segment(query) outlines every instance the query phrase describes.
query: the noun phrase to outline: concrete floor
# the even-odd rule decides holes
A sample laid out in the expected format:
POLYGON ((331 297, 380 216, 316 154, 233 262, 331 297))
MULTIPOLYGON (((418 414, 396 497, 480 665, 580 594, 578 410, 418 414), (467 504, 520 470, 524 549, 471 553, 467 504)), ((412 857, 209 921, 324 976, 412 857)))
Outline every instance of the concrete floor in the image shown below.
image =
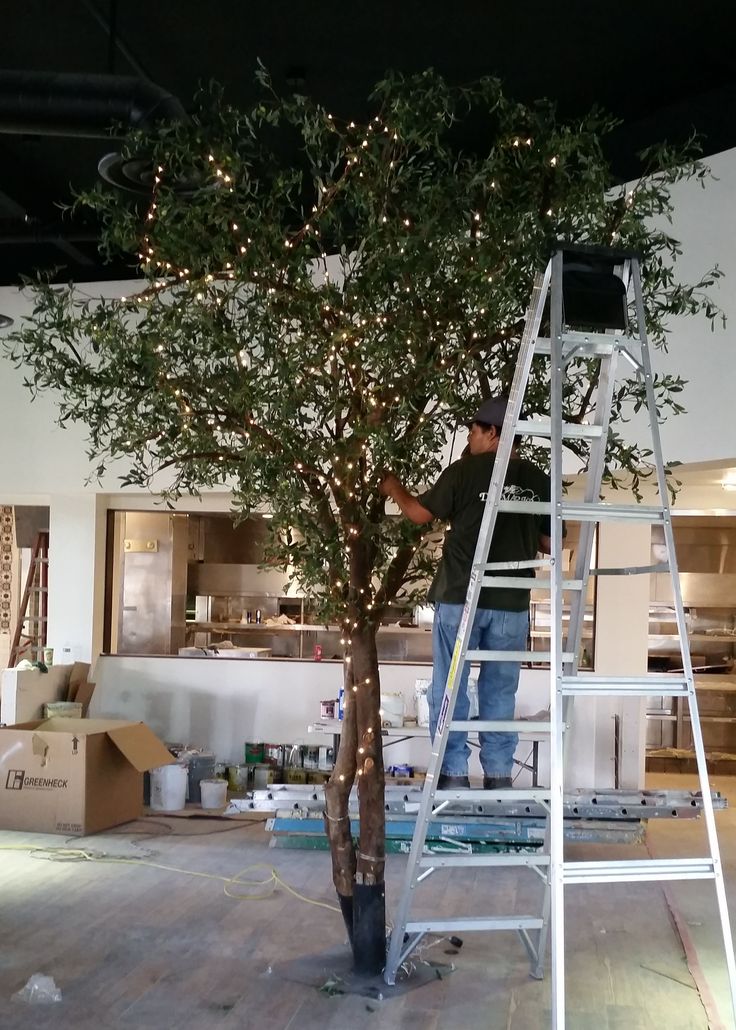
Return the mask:
MULTIPOLYGON (((419 955, 420 970, 431 978, 394 996, 327 995, 316 987, 345 968, 345 943, 341 917, 328 908, 307 904, 280 885, 227 886, 231 893, 266 894, 262 900, 236 900, 225 894, 226 880, 249 866, 248 879, 268 880, 272 866, 290 887, 330 907, 335 903, 326 853, 271 850, 261 823, 235 825, 229 822, 156 818, 83 840, 0 832, 0 846, 31 845, 80 848, 125 860, 117 863, 81 862, 56 854, 52 860, 20 850, 2 850, 2 955, 0 959, 0 1026, 4 1030, 133 1028, 219 1030, 335 1030, 347 1027, 377 1030, 542 1030, 549 1025, 549 981, 532 981, 522 946, 515 934, 467 934, 457 954, 444 939, 419 955), (60 1004, 40 1007, 9 1000, 33 972, 52 975, 64 994, 60 1004), (164 866, 207 874, 196 877, 164 866)), ((659 884, 568 887, 566 909, 568 1030, 716 1030, 733 1027, 712 883, 693 881, 663 887, 659 884)), ((488 871, 442 871, 433 875, 428 900, 441 914, 480 913, 495 904, 498 911, 530 911, 540 883, 528 871, 496 871, 489 889, 488 871)), ((650 823, 646 848, 657 856, 703 855, 701 821, 650 823)), ((736 897, 736 808, 717 814, 729 893, 736 897)), ((406 858, 390 855, 387 876, 388 914, 394 911, 406 858)), ((694 777, 651 776, 649 786, 696 789, 694 777)), ((572 858, 611 856, 611 849, 578 845, 568 851, 572 858)), ((735 781, 715 778, 712 785, 736 800, 735 781)), ((645 848, 618 847, 616 857, 646 857, 645 848)))

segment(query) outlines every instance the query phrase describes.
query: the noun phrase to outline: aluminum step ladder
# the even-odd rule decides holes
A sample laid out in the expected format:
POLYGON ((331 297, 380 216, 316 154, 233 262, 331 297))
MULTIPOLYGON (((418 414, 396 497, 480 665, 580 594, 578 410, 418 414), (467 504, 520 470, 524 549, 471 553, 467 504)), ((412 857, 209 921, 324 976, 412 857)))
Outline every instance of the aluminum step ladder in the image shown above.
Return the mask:
POLYGON ((25 586, 19 608, 17 621, 11 646, 8 666, 12 669, 23 657, 33 661, 42 661, 47 639, 48 609, 48 567, 49 535, 48 531, 41 531, 36 535, 31 554, 25 586))
POLYGON ((709 879, 714 881, 734 1013, 736 1019, 736 966, 683 608, 659 432, 652 371, 647 340, 639 260, 634 254, 597 247, 560 245, 544 270, 535 279, 473 562, 467 596, 450 667, 384 974, 387 983, 394 984, 400 968, 427 933, 454 933, 472 930, 516 930, 527 948, 533 977, 543 977, 548 937, 551 943, 552 1030, 565 1030, 564 887, 574 884, 709 879), (709 852, 706 857, 691 859, 564 861, 563 842, 565 730, 572 724, 572 703, 575 696, 680 696, 688 698, 709 852), (515 731, 531 727, 527 721, 453 721, 457 689, 465 661, 550 662, 550 722, 534 723, 533 729, 548 730, 550 745, 550 787, 503 790, 440 790, 436 787, 450 731, 515 731), (684 671, 679 675, 601 676, 577 671, 589 575, 648 575, 652 572, 670 572, 684 671), (538 855, 435 856, 423 854, 429 824, 455 803, 494 800, 539 802, 548 810, 546 842, 538 855), (415 919, 409 917, 420 885, 439 867, 525 866, 545 881, 538 910, 528 915, 474 915, 470 917, 415 919), (599 502, 617 366, 620 356, 633 368, 645 391, 659 499, 658 506, 599 502), (468 649, 470 634, 482 586, 529 589, 531 579, 513 573, 532 568, 536 575, 532 586, 550 591, 551 629, 549 651, 482 651, 468 649), (662 524, 669 559, 666 563, 624 569, 590 568, 596 525, 612 519, 662 524), (486 561, 498 512, 551 514, 551 554, 546 558, 514 563, 486 561), (551 502, 504 499, 503 488, 516 435, 549 440, 551 502), (589 424, 564 421, 563 393, 567 364, 575 359, 596 361, 598 377, 595 405, 589 424), (543 422, 519 418, 534 356, 549 358, 549 418, 543 422), (588 455, 583 501, 570 502, 563 493, 562 454, 565 440, 587 441, 588 455), (563 525, 565 520, 581 521, 580 541, 571 573, 563 572, 563 525), (563 596, 570 598, 570 619, 563 638, 563 596), (593 289, 580 291, 580 276, 588 270, 593 289), (539 336, 543 318, 549 323, 549 336, 539 336))

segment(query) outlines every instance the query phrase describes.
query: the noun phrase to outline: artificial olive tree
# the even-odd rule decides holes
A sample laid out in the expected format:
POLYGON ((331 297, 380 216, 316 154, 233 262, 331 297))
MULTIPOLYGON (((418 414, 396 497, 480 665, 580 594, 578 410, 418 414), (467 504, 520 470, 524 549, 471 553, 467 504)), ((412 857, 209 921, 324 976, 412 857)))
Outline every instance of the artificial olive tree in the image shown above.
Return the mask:
MULTIPOLYGON (((129 135, 126 155, 150 163, 151 192, 143 201, 103 188, 78 198, 101 214, 107 252, 134 254, 136 278, 124 300, 90 300, 40 277, 33 285, 35 311, 11 337, 10 357, 26 370, 31 392, 54 391, 61 422, 82 421, 89 429, 89 453, 99 474, 113 458, 127 461, 126 486, 147 487, 156 473, 169 469, 168 498, 228 483, 238 516, 264 504, 272 511, 270 560, 293 572, 320 619, 340 624, 345 650, 346 705, 340 752, 324 795, 334 883, 352 936, 356 968, 376 972, 383 964, 384 786, 376 635, 389 603, 412 603, 429 570, 423 529, 389 515, 376 487, 383 469, 391 468, 412 490, 435 479, 448 433, 485 397, 509 387, 533 275, 545 265, 555 239, 635 248, 643 257, 647 328, 654 345, 664 345, 666 318, 677 313, 719 314, 704 293, 719 273, 711 268, 696 285, 679 284, 672 268, 679 246, 660 228, 670 211, 669 186, 680 179, 707 175, 701 165, 663 148, 648 154, 650 175, 629 186, 615 185, 600 143, 614 123, 595 112, 576 123, 560 123, 550 102, 523 106, 508 99, 494 78, 456 89, 430 71, 413 77, 389 76, 374 88, 370 121, 344 121, 306 97, 278 98, 262 73, 262 99, 248 111, 231 108, 216 91, 204 96, 191 120, 129 135), (360 840, 351 839, 347 798, 358 780, 360 840), (464 149, 468 124, 483 147, 464 149)), ((569 364, 564 399, 569 421, 585 420, 595 395, 595 363, 581 358, 569 364)), ((619 436, 614 427, 609 438, 607 475, 646 475, 649 453, 619 436)), ((680 377, 667 374, 654 383, 662 414, 679 411, 680 377)), ((545 364, 534 362, 526 407, 543 413, 548 402, 545 364)), ((644 389, 635 379, 617 388, 614 420, 642 402, 644 389)))

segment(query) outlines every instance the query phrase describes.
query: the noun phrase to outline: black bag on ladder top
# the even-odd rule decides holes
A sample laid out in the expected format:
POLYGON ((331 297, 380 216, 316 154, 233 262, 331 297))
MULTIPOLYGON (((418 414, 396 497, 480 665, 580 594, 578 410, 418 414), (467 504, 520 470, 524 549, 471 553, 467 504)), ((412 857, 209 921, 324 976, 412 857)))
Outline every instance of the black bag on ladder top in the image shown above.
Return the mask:
POLYGON ((563 265, 563 319, 566 324, 575 328, 595 330, 614 329, 624 329, 628 326, 627 313, 627 291, 623 281, 614 271, 619 255, 595 253, 599 248, 580 246, 564 250, 563 265))

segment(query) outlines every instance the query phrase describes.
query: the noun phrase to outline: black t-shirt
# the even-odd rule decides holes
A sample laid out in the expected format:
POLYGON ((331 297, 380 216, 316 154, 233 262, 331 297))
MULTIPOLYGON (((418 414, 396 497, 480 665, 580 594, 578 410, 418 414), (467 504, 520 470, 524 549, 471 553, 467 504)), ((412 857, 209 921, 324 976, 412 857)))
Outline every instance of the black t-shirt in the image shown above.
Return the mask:
MULTIPOLYGON (((437 518, 451 523, 445 535, 442 558, 428 595, 429 601, 462 605, 466 598, 471 569, 495 458, 492 452, 476 455, 468 455, 451 464, 430 489, 417 499, 437 518)), ((550 535, 550 515, 506 513, 498 512, 487 561, 517 561, 533 559, 538 552, 540 535, 550 535)), ((512 458, 509 463, 503 494, 504 499, 550 501, 550 481, 546 474, 530 462, 520 458, 512 458)), ((483 587, 480 594, 478 607, 521 612, 529 607, 529 592, 521 589, 483 587)), ((533 577, 533 568, 515 572, 499 572, 498 575, 517 575, 533 577)))

